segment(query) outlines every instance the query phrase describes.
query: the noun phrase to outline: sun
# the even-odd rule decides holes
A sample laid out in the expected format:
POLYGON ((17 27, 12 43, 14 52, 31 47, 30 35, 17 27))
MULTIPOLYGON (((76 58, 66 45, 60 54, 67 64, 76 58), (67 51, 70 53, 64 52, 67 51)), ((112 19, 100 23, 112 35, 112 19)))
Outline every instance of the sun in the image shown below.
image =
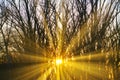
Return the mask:
POLYGON ((63 60, 61 59, 56 59, 55 61, 56 65, 59 65, 63 63, 63 60))

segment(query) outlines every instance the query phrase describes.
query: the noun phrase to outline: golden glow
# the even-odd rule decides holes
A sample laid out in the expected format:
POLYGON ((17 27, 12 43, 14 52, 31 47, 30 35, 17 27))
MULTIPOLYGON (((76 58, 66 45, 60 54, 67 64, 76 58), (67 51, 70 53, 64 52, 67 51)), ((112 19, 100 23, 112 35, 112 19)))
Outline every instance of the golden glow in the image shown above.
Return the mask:
POLYGON ((56 59, 55 63, 56 61, 56 65, 58 65, 62 64, 63 60, 62 62, 62 59, 56 59))
MULTIPOLYGON (((50 46, 47 47, 47 46, 43 48, 38 45, 37 44, 38 48, 34 50, 38 53, 42 53, 42 56, 31 55, 25 54, 21 54, 22 58, 21 59, 25 58, 27 59, 38 63, 39 61, 39 64, 33 65, 28 67, 28 66, 20 68, 21 69, 16 69, 13 71, 16 75, 14 80, 30 80, 30 79, 35 77, 36 79, 37 80, 77 80, 96 80, 100 79, 101 80, 105 79, 106 80, 110 80, 110 78, 113 80, 114 75, 111 66, 107 66, 109 61, 108 59, 106 62, 106 64, 103 64, 102 62, 107 59, 106 56, 107 55, 102 53, 97 53, 98 51, 87 53, 88 55, 82 55, 75 56, 74 54, 78 53, 79 52, 78 49, 74 49, 78 47, 79 47, 78 43, 82 43, 81 41, 85 38, 87 33, 88 35, 88 31, 85 30, 88 30, 90 27, 90 32, 93 26, 94 27, 89 20, 81 26, 83 28, 78 29, 76 33, 70 39, 70 41, 67 41, 66 37, 67 21, 61 18, 61 20, 58 18, 62 17, 56 12, 57 22, 57 27, 55 27, 55 40, 53 34, 51 34, 51 29, 49 29, 48 25, 49 25, 46 20, 44 13, 43 12, 44 19, 43 23, 45 32, 45 34, 48 38, 48 41, 50 46), (78 51, 74 53, 75 50, 77 50, 78 51), (99 79, 95 79, 95 77, 97 78, 99 79), (86 26, 89 25, 91 26, 86 26), (68 42, 69 44, 66 43, 68 42), (22 74, 24 75, 19 75, 22 74), (65 47, 64 45, 65 43, 65 47), (107 75, 108 73, 108 77, 107 75), (56 41, 53 41, 54 40, 56 41)), ((112 55, 113 53, 114 52, 109 52, 110 54, 108 55, 112 55)), ((91 34, 89 37, 91 38, 91 34)), ((45 42, 46 43, 44 40, 43 43, 45 42)), ((33 44, 36 45, 36 43, 33 44)), ((97 21, 99 21, 98 19, 97 21)), ((115 53, 117 53, 116 51, 115 53)), ((80 53, 81 55, 81 52, 80 53)))
MULTIPOLYGON (((105 65, 101 63, 91 62, 90 61, 94 60, 92 61, 98 61, 102 59, 104 59, 105 54, 99 54, 101 53, 95 54, 91 53, 92 55, 91 54, 91 59, 89 60, 89 55, 83 56, 76 56, 72 57, 74 58, 73 60, 71 56, 70 58, 66 58, 59 56, 55 57, 51 59, 47 58, 49 59, 45 59, 45 62, 43 61, 43 63, 37 64, 32 65, 19 68, 17 68, 14 70, 13 71, 15 75, 15 77, 13 74, 14 80, 29 80, 34 77, 36 77, 36 75, 40 75, 35 79, 38 80, 48 80, 46 79, 53 80, 89 80, 89 78, 91 78, 95 80, 98 80, 93 77, 90 76, 96 76, 96 78, 108 80, 113 79, 113 77, 114 77, 112 72, 113 72, 112 66, 103 66, 105 65), (85 78, 85 73, 88 76, 86 77, 85 78), (104 76, 108 74, 108 77, 104 76), (48 62, 46 62, 46 60, 48 60, 48 62), (21 76, 19 75, 22 74, 21 76)), ((36 56, 30 57, 32 60, 37 57, 36 56)), ((42 56, 41 58, 40 56, 40 61, 42 61, 42 56)), ((27 55, 24 55, 24 57, 27 57, 27 55)), ((39 60, 38 57, 37 60, 39 60)), ((28 56, 30 56, 29 54, 28 56)), ((44 60, 44 57, 43 59, 44 60)))

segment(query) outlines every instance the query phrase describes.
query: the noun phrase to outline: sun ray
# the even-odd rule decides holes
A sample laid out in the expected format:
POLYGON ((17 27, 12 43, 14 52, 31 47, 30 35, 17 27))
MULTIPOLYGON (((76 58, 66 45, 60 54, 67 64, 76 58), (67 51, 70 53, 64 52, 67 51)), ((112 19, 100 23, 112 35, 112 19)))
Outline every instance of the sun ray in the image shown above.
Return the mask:
POLYGON ((93 63, 89 62, 91 63, 85 62, 69 62, 67 63, 70 68, 71 66, 71 71, 70 69, 69 72, 70 74, 70 70, 73 74, 74 72, 74 74, 76 78, 79 77, 80 73, 79 75, 80 72, 83 77, 84 74, 82 73, 87 73, 88 75, 97 76, 99 78, 101 78, 105 75, 108 75, 104 73, 106 72, 104 72, 105 70, 104 71, 105 67, 104 68, 103 64, 98 65, 98 63, 93 63), (88 66, 89 63, 89 68, 88 66), (100 67, 100 71, 99 69, 100 67), (103 75, 103 74, 104 74, 104 75, 103 75))
POLYGON ((57 66, 56 71, 56 80, 60 80, 60 68, 61 67, 57 66))
POLYGON ((65 67, 61 66, 60 67, 60 74, 61 80, 66 80, 66 73, 65 75, 63 68, 65 67))
POLYGON ((49 28, 48 29, 48 24, 45 17, 45 15, 42 11, 43 21, 43 23, 45 31, 49 40, 50 47, 54 49, 52 50, 55 50, 55 47, 53 41, 52 35, 49 28))
POLYGON ((34 55, 26 54, 21 54, 20 57, 26 59, 27 61, 27 59, 32 61, 41 62, 47 62, 53 59, 43 56, 34 55))
POLYGON ((21 68, 16 68, 16 69, 14 69, 14 71, 15 73, 11 75, 16 75, 15 78, 13 79, 18 80, 18 79, 23 79, 26 78, 27 79, 27 78, 30 78, 33 77, 33 75, 36 75, 36 74, 43 72, 45 70, 45 68, 47 68, 49 65, 45 63, 44 64, 35 64, 30 66, 26 66, 21 68), (22 75, 21 74, 22 74, 22 75), (20 76, 21 75, 21 76, 20 76))
POLYGON ((64 66, 63 70, 65 75, 67 76, 65 78, 68 80, 73 80, 73 76, 72 73, 75 73, 71 71, 71 69, 70 65, 68 70, 67 66, 69 65, 65 66, 64 66))
POLYGON ((23 72, 22 76, 20 76, 16 78, 13 79, 17 80, 26 79, 26 80, 31 78, 37 74, 40 73, 39 70, 39 68, 35 68, 37 69, 33 69, 33 70, 29 72, 24 74, 23 72))
MULTIPOLYGON (((96 23, 94 24, 90 22, 91 18, 94 19, 92 17, 90 18, 85 22, 84 21, 83 26, 82 24, 80 28, 79 28, 77 33, 75 34, 77 35, 74 35, 67 46, 68 46, 65 51, 66 55, 67 54, 72 51, 72 49, 76 47, 81 41, 82 43, 82 39, 86 36, 86 34, 90 32, 93 27, 94 29, 94 25, 98 24, 100 19, 101 18, 97 18, 95 19, 96 23)), ((97 13, 96 12, 92 14, 90 15, 93 16, 97 13)))
POLYGON ((37 80, 46 80, 49 75, 50 75, 52 70, 53 70, 53 67, 52 66, 48 68, 37 80))
MULTIPOLYGON (((57 25, 56 29, 57 41, 56 55, 59 56, 63 54, 62 51, 63 53, 63 49, 65 42, 65 35, 67 24, 67 22, 64 18, 65 14, 63 13, 56 12, 57 25)), ((63 7, 63 6, 62 5, 62 7, 63 7)))
MULTIPOLYGON (((72 60, 72 61, 76 60, 81 61, 86 61, 97 60, 95 61, 101 60, 105 61, 106 57, 106 54, 99 52, 101 53, 95 52, 91 52, 91 53, 86 54, 88 55, 76 56, 75 56, 71 58, 68 58, 68 60, 72 60)), ((110 54, 109 53, 109 55, 110 55, 110 54)))

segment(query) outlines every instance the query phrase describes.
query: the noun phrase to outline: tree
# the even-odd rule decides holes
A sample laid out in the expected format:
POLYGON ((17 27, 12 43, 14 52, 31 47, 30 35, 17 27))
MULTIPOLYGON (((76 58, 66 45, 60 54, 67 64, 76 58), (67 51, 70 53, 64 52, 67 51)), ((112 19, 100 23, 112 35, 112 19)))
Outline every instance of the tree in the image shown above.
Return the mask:
MULTIPOLYGON (((58 4, 56 0, 21 0, 17 1, 13 0, 6 0, 6 2, 4 3, 8 4, 3 7, 7 9, 1 9, 2 13, 5 10, 7 15, 0 15, 4 16, 4 21, 6 16, 6 18, 9 24, 12 23, 10 29, 11 27, 13 32, 10 38, 14 41, 12 41, 13 45, 12 45, 18 53, 23 54, 21 53, 28 54, 37 55, 49 57, 61 56, 65 56, 82 55, 94 52, 106 52, 111 50, 115 50, 116 42, 117 39, 119 42, 119 24, 117 18, 118 20, 119 11, 115 12, 118 8, 118 2, 114 0, 106 1, 108 0, 67 0, 65 1, 61 0, 58 4)), ((118 43, 117 46, 119 46, 118 43)), ((5 24, 7 23, 6 21, 5 24)), ((10 31, 11 33, 11 28, 10 31)))

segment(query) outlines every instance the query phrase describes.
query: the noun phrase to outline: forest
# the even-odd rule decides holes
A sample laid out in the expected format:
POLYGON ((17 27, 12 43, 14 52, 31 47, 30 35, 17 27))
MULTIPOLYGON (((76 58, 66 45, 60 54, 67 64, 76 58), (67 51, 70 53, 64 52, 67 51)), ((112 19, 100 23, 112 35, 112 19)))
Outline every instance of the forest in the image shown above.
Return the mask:
MULTIPOLYGON (((34 69, 36 70, 36 72, 33 70, 33 73, 38 73, 42 76, 42 73, 47 76, 36 78, 37 77, 30 78, 30 74, 32 74, 32 72, 24 72, 24 68, 20 71, 23 71, 23 77, 11 78, 10 80, 119 80, 120 78, 116 75, 120 74, 120 17, 120 0, 0 0, 0 63, 0 67, 3 71, 0 75, 5 75, 7 72, 4 74, 4 70, 3 68, 7 66, 7 68, 11 68, 18 69, 17 67, 27 66, 27 68, 34 69), (111 65, 113 70, 113 71, 117 71, 117 68, 119 73, 112 74, 112 71, 108 77, 104 77, 104 72, 102 76, 101 74, 105 67, 111 65), (29 73, 29 77, 25 77, 24 73, 29 73), (94 66, 99 66, 101 70, 97 71, 99 69, 94 66), (37 72, 39 66, 41 71, 37 72), (70 67, 67 69, 66 65, 70 67), (88 76, 83 75, 84 73, 88 76), (91 67, 86 67, 89 65, 91 67), (86 69, 90 68, 91 70, 86 69), (80 74, 81 72, 81 76, 79 76, 80 74), (96 78, 93 76, 97 76, 96 78)), ((0 79, 4 80, 8 80, 10 79, 5 79, 0 78, 0 79)), ((109 72, 109 67, 107 69, 109 72)))

